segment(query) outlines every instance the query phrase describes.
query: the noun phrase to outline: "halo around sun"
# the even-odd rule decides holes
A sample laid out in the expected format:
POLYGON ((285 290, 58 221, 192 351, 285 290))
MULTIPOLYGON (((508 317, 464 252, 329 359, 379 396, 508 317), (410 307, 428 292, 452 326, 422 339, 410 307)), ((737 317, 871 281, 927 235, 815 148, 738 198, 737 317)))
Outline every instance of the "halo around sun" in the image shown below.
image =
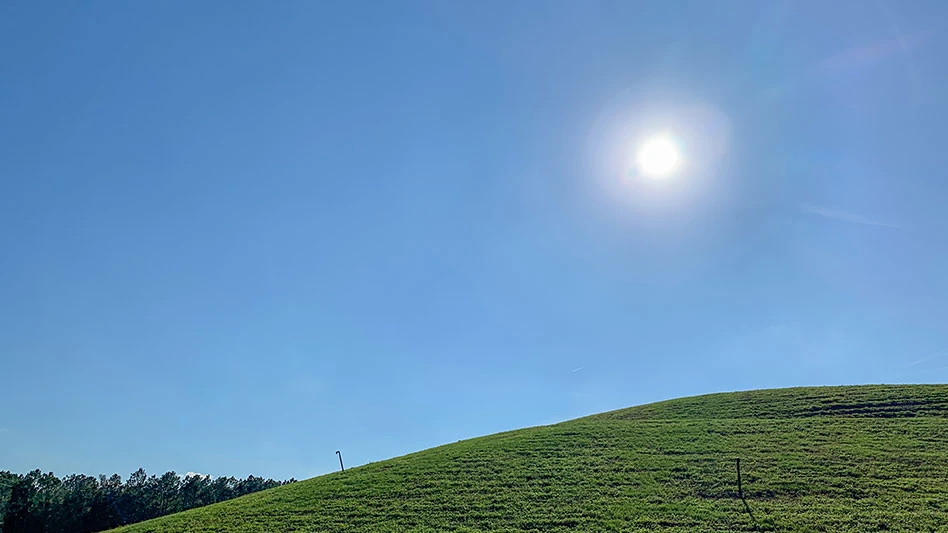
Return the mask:
POLYGON ((671 137, 667 135, 650 137, 638 147, 635 158, 635 163, 638 170, 643 176, 653 179, 663 179, 675 173, 681 165, 681 155, 679 147, 671 137))

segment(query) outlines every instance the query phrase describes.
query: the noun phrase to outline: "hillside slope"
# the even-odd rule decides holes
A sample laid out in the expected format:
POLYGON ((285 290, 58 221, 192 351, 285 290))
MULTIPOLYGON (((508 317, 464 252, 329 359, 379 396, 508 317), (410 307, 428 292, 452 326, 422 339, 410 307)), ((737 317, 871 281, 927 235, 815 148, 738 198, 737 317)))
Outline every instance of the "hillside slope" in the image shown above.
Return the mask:
POLYGON ((778 389, 699 396, 624 409, 549 426, 531 428, 473 439, 309 480, 124 528, 126 532, 217 531, 655 531, 948 531, 948 385, 910 385, 778 389), (750 518, 736 493, 735 460, 741 457, 744 493, 755 518, 750 518))

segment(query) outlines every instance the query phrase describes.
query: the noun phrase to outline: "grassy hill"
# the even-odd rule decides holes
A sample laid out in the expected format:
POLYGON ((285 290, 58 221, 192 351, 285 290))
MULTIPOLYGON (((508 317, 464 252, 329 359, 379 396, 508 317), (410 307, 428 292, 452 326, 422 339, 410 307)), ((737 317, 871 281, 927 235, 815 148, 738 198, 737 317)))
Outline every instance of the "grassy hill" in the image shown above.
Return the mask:
POLYGON ((553 425, 513 431, 459 442, 313 479, 124 528, 118 531, 458 531, 755 531, 948 531, 948 385, 797 388, 716 394, 679 399, 610 412, 553 425), (757 524, 737 496, 735 461, 741 458, 744 493, 757 524))

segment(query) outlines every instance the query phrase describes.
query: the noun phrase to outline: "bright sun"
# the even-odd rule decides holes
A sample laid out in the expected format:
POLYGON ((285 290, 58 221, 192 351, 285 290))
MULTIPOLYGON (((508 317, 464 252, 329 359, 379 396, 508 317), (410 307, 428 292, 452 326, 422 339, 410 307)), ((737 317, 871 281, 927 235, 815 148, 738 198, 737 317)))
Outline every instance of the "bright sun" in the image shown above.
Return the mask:
POLYGON ((636 157, 636 164, 641 174, 649 178, 656 179, 664 178, 675 172, 680 167, 681 159, 678 147, 669 136, 657 136, 649 139, 639 147, 636 157))

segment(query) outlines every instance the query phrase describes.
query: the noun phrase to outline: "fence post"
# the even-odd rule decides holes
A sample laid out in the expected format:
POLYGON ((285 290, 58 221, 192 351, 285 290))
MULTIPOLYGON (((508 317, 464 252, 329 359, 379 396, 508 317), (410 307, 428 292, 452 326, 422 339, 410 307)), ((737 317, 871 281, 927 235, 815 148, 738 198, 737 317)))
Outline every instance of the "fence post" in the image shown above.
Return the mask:
POLYGON ((745 498, 743 494, 742 485, 740 466, 740 458, 736 459, 737 474, 738 494, 744 506, 745 510, 753 522, 754 524, 754 531, 759 531, 760 527, 745 498))
POLYGON ((737 480, 739 496, 743 501, 744 498, 742 490, 742 485, 740 465, 740 458, 736 458, 737 476, 737 480))

